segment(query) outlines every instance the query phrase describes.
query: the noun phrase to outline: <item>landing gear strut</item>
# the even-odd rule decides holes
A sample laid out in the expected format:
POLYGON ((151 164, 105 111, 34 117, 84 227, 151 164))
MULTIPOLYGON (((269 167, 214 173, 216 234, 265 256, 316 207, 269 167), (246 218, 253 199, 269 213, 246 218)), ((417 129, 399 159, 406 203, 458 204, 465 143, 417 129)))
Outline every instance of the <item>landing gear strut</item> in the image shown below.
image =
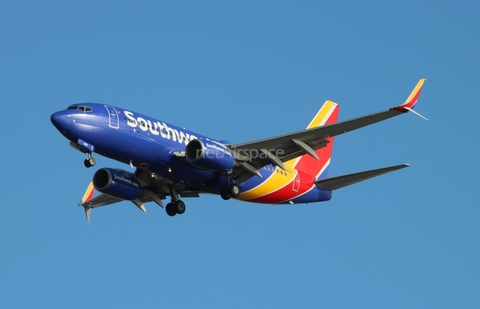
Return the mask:
POLYGON ((173 217, 177 214, 182 214, 185 212, 186 208, 185 204, 178 196, 173 185, 171 186, 170 187, 170 194, 172 198, 171 202, 167 204, 165 208, 168 215, 173 217))
POLYGON ((84 160, 84 163, 85 167, 89 168, 95 165, 96 163, 95 159, 93 158, 91 153, 88 153, 88 155, 87 159, 84 160))

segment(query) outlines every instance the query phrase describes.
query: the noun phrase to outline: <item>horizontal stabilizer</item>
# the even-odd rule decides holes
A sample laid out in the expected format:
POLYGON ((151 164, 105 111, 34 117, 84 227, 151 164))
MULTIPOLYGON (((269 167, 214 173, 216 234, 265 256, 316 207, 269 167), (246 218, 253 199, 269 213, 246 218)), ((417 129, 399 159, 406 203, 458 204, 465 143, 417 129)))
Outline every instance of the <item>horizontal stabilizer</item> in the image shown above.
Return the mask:
POLYGON ((399 165, 367 171, 329 178, 317 180, 315 182, 316 186, 322 189, 329 190, 334 190, 350 185, 378 176, 410 166, 408 163, 399 165))

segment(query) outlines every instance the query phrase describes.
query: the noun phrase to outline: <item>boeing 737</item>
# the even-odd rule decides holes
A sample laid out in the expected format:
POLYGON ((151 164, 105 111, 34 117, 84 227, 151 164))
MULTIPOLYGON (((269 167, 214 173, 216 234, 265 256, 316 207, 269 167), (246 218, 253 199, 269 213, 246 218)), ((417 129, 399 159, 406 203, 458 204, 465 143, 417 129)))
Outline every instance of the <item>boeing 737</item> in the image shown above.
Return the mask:
POLYGON ((337 122, 339 105, 331 101, 326 101, 305 130, 249 142, 234 144, 227 141, 214 139, 126 109, 98 103, 78 103, 51 115, 51 122, 69 141, 73 148, 86 154, 85 167, 95 166, 94 153, 128 164, 134 171, 130 172, 120 168, 102 168, 96 171, 79 205, 85 208, 86 220, 90 222, 91 209, 127 200, 145 212, 144 203, 153 202, 164 208, 169 216, 184 214, 186 207, 181 198, 198 197, 202 194, 216 194, 227 200, 231 198, 251 202, 277 205, 282 204, 303 204, 330 200, 334 190, 374 177, 410 166, 403 164, 340 176, 328 177, 328 172, 334 137, 411 111, 424 118, 413 109, 418 99, 425 79, 421 79, 405 102, 384 111, 349 120, 337 122), (169 198, 169 202, 164 206, 163 200, 169 198), (94 197, 95 190, 101 194, 94 197))

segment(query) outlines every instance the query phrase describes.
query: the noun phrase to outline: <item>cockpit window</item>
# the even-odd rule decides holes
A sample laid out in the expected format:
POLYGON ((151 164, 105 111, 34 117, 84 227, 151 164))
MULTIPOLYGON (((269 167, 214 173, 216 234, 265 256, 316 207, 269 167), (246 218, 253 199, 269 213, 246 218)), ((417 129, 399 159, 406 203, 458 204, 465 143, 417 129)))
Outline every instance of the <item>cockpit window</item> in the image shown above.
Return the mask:
POLYGON ((88 106, 74 105, 72 105, 68 107, 67 110, 70 110, 77 109, 84 112, 92 112, 92 108, 88 106))

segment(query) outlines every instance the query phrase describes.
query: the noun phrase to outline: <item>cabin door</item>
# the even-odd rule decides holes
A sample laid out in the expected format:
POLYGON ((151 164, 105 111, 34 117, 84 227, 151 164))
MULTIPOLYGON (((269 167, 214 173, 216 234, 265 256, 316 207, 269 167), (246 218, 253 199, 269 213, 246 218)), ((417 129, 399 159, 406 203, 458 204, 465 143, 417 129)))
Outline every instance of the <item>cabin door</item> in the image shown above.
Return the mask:
POLYGON ((105 108, 107 109, 109 116, 109 127, 111 128, 118 129, 119 127, 119 117, 117 112, 115 108, 110 106, 106 106, 105 104, 105 108))

